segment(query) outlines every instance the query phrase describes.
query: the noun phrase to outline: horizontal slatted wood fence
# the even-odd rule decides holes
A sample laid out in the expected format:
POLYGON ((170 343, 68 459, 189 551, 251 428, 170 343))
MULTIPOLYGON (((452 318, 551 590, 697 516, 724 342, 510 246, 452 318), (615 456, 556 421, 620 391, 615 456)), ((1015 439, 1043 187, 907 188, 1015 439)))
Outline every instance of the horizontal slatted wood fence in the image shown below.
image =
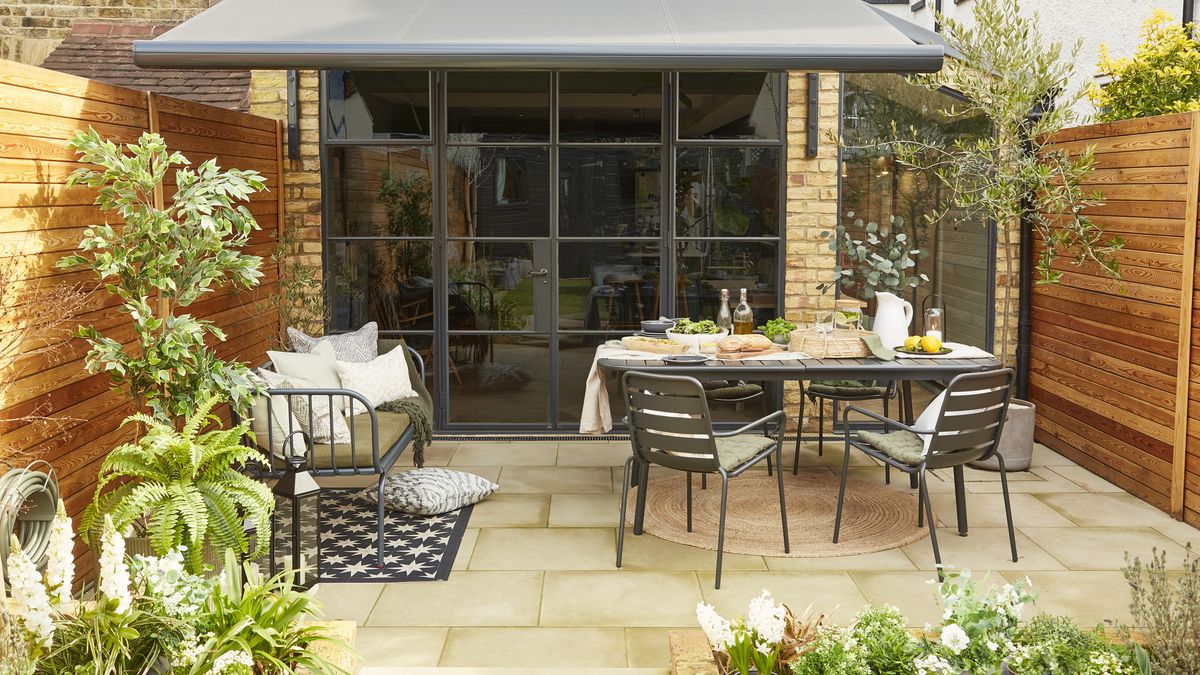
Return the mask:
MULTIPOLYGON (((92 127, 114 142, 134 142, 145 130, 161 133, 172 150, 179 150, 195 165, 214 156, 223 168, 254 169, 264 174, 269 191, 255 195, 248 206, 262 228, 252 236, 249 252, 265 257, 263 285, 253 291, 236 293, 220 288, 185 310, 194 316, 214 321, 228 333, 217 352, 224 358, 259 362, 278 330, 278 315, 259 301, 275 291, 279 275, 270 260, 282 220, 281 130, 279 121, 128 89, 7 61, 0 61, 0 263, 17 265, 17 284, 0 295, 6 304, 1 331, 12 331, 24 297, 37 297, 62 283, 89 281, 90 273, 58 271, 54 263, 75 248, 86 226, 116 219, 93 206, 94 190, 64 187, 65 179, 80 165, 66 143, 75 131, 92 127)), ((134 408, 124 396, 111 390, 106 375, 89 375, 84 368, 85 343, 61 333, 13 362, 2 380, 11 384, 0 395, 0 421, 39 414, 56 419, 50 426, 0 422, 0 447, 45 459, 55 467, 68 511, 76 518, 92 498, 97 472, 108 450, 132 437, 132 429, 119 424, 134 408)), ((95 292, 68 326, 93 325, 127 344, 134 336, 109 293, 95 292)), ((92 558, 81 545, 77 551, 80 575, 87 576, 93 569, 92 558)), ((167 199, 172 194, 173 173, 164 191, 167 199)))
POLYGON ((1057 146, 1077 153, 1094 146, 1096 170, 1087 186, 1102 193, 1104 203, 1085 212, 1108 233, 1124 238, 1125 248, 1117 254, 1124 281, 1114 282, 1094 267, 1077 268, 1064 260, 1054 266, 1064 272, 1061 285, 1035 285, 1031 301, 1033 322, 1029 397, 1038 405, 1036 439, 1177 518, 1200 526, 1200 290, 1197 286, 1197 203, 1200 196, 1200 112, 1115 122, 1065 130, 1052 139, 1057 146))

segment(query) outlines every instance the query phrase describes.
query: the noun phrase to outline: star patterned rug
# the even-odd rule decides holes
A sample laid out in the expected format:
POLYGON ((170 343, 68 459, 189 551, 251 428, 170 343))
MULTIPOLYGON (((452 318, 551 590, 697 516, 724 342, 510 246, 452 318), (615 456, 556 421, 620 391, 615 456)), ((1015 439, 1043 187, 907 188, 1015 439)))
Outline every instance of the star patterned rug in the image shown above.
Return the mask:
MULTIPOLYGON (((350 489, 323 489, 320 494, 320 552, 319 579, 320 583, 361 582, 396 582, 442 580, 448 579, 472 511, 472 506, 444 514, 431 516, 411 515, 389 510, 385 511, 384 568, 377 567, 377 515, 375 502, 358 496, 362 488, 350 489)), ((315 518, 302 516, 302 540, 312 535, 312 523, 315 518)), ((276 551, 287 548, 277 540, 276 551)), ((285 514, 279 514, 276 518, 289 519, 285 514)))

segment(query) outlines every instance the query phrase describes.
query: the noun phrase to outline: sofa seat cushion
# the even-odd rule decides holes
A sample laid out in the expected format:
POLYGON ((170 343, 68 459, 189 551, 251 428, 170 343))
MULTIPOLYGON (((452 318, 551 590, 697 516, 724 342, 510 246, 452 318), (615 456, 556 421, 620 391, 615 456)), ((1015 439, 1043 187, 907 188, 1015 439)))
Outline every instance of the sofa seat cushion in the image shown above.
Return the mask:
POLYGON ((715 439, 717 448, 718 456, 721 466, 728 471, 732 471, 738 468, 763 451, 774 445, 775 440, 765 436, 747 433, 729 437, 719 437, 715 439))
POLYGON ((924 441, 920 435, 904 430, 898 430, 888 433, 882 433, 866 431, 858 431, 857 435, 860 440, 892 458, 909 465, 918 465, 924 460, 924 441))
MULTIPOLYGON (((312 466, 319 469, 328 469, 333 468, 346 469, 355 467, 368 468, 373 466, 371 423, 371 418, 368 413, 350 418, 349 425, 354 443, 341 443, 333 445, 332 462, 329 444, 314 443, 312 466)), ((376 416, 378 423, 378 447, 381 458, 397 442, 409 427, 411 422, 407 413, 377 411, 376 416)))

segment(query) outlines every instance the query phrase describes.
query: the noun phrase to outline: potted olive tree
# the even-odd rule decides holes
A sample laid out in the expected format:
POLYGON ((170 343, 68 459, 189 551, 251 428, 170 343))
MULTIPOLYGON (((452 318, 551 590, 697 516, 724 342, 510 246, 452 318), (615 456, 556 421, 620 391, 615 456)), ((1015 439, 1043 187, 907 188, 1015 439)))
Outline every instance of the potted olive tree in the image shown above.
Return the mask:
MULTIPOLYGON (((91 345, 85 363, 90 373, 109 373, 113 387, 131 397, 140 413, 125 420, 139 426, 141 439, 112 453, 101 476, 131 478, 132 482, 113 481, 97 493, 89 522, 103 522, 104 514, 117 514, 123 524, 135 523, 160 533, 148 542, 162 556, 179 543, 214 542, 245 551, 246 542, 234 533, 213 533, 212 527, 239 526, 243 518, 262 519, 262 495, 231 475, 233 464, 247 459, 231 449, 227 437, 200 435, 198 425, 208 425, 212 408, 225 400, 238 409, 248 409, 256 390, 243 363, 222 361, 208 341, 226 339, 219 326, 184 312, 188 306, 222 286, 251 288, 259 282, 261 258, 241 252, 258 225, 242 201, 265 187, 262 176, 255 171, 221 170, 212 159, 193 168, 181 153, 169 152, 161 135, 145 132, 136 143, 123 146, 104 140, 93 130, 77 133, 69 143, 83 162, 96 167, 76 169, 67 184, 97 188, 96 204, 119 219, 123 225, 99 224, 86 228, 77 253, 60 260, 59 267, 89 269, 116 298, 133 331, 132 349, 90 325, 79 328, 78 335, 91 345), (190 472, 220 479, 210 493, 182 494, 184 483, 200 484, 188 477, 190 472), (190 458, 186 466, 155 466, 169 454, 190 458), (176 190, 164 199, 163 181, 172 171, 176 190), (175 491, 184 504, 163 498, 162 492, 175 491), (206 517, 211 508, 221 511, 222 518, 206 517), (181 432, 173 432, 184 417, 189 417, 181 432), (180 542, 178 533, 187 531, 187 542, 180 542)), ((188 557, 198 567, 200 551, 188 557)))

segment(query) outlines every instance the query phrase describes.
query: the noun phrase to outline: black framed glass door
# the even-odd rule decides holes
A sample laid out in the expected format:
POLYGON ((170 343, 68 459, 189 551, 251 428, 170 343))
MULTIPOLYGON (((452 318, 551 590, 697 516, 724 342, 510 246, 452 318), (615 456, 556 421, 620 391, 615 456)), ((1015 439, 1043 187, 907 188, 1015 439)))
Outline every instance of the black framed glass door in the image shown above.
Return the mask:
POLYGON ((781 305, 782 77, 774 73, 681 75, 658 72, 414 72, 330 71, 324 75, 323 174, 325 225, 325 271, 331 307, 331 330, 347 330, 376 319, 384 337, 404 337, 427 358, 439 429, 577 429, 587 372, 598 343, 636 331, 642 319, 672 316, 710 317, 721 288, 747 285, 764 322, 781 305))

